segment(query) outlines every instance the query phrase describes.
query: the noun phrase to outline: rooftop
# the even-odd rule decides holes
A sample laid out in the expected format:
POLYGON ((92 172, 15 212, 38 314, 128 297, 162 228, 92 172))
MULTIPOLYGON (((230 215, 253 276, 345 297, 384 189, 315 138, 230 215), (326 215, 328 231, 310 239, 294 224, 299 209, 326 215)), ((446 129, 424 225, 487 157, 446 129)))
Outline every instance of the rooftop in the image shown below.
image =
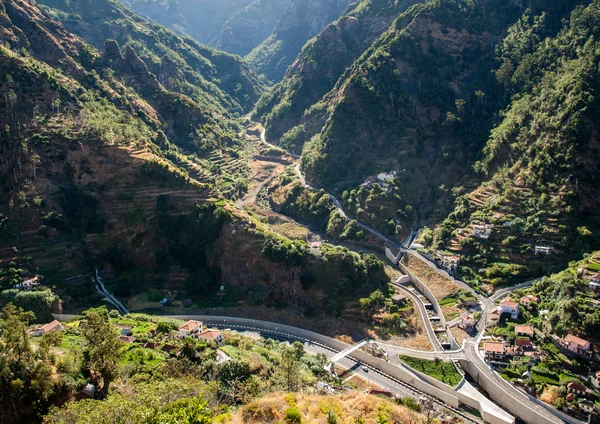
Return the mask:
POLYGON ((191 320, 189 320, 179 328, 179 330, 186 331, 193 331, 197 329, 202 327, 203 323, 199 321, 191 320))
POLYGON ((487 354, 488 352, 492 353, 504 353, 505 351, 505 346, 503 342, 485 342, 484 345, 484 350, 487 354))
POLYGON ((570 334, 568 334, 564 339, 564 341, 568 343, 572 343, 582 347, 587 345, 589 343, 588 341, 574 335, 570 334))

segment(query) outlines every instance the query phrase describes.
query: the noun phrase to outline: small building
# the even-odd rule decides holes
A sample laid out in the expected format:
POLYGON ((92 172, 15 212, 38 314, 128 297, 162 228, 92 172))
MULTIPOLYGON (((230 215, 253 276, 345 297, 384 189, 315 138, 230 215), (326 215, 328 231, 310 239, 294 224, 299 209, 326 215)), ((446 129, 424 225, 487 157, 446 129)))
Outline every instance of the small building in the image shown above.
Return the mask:
POLYGON ((575 401, 577 397, 576 396, 576 395, 572 393, 568 393, 565 398, 566 398, 567 401, 571 402, 575 401))
POLYGON ((523 352, 523 351, 532 349, 533 347, 531 340, 527 338, 520 337, 515 340, 515 345, 518 349, 519 351, 523 352))
POLYGON ((597 389, 600 389, 600 371, 596 371, 590 378, 592 386, 597 389))
POLYGON ((555 253, 556 252, 555 248, 551 245, 543 243, 539 243, 534 246, 534 253, 537 255, 544 255, 548 256, 555 253))
POLYGON ((484 342, 484 354, 486 361, 503 361, 506 357, 506 348, 504 342, 484 342))
POLYGON ((215 341, 215 342, 219 343, 223 341, 223 336, 221 331, 217 329, 206 329, 198 334, 197 337, 198 339, 203 340, 209 342, 215 341))
POLYGON ((178 347, 171 344, 166 344, 161 347, 161 351, 171 354, 171 352, 179 350, 178 349, 178 347))
POLYGON ((131 336, 124 335, 120 335, 119 338, 119 339, 121 342, 130 344, 135 342, 137 340, 135 337, 131 336))
POLYGON ((158 345, 156 342, 151 341, 147 341, 142 347, 148 349, 156 349, 158 345))
POLYGON ((25 279, 20 283, 16 284, 14 287, 18 289, 26 291, 30 291, 34 288, 38 286, 39 286, 39 277, 34 277, 25 279))
POLYGON ((595 274, 590 280, 588 284, 589 291, 590 290, 594 292, 599 292, 600 290, 600 274, 595 274))
POLYGON ((519 309, 519 305, 515 302, 510 299, 510 297, 505 297, 500 303, 500 308, 502 309, 502 313, 505 313, 510 314, 512 320, 518 319, 520 311, 519 309))
POLYGON ((492 228, 491 225, 487 224, 475 224, 477 225, 473 225, 472 234, 475 237, 484 240, 488 240, 491 235, 492 228))
POLYGON ((392 297, 392 302, 396 305, 400 305, 406 303, 407 299, 407 298, 405 295, 401 294, 397 294, 392 297))
POLYGON ((473 314, 467 314, 462 317, 461 321, 459 326, 464 329, 467 330, 473 328, 475 325, 475 319, 473 314))
POLYGON ((116 325, 116 326, 119 330, 121 335, 126 336, 131 336, 132 334, 132 328, 131 326, 123 325, 116 325))
POLYGON ((397 174, 396 170, 391 172, 382 172, 377 175, 377 180, 380 182, 392 182, 397 174))
POLYGON ((584 399, 579 404, 580 409, 584 412, 589 414, 593 412, 595 408, 594 405, 594 403, 588 400, 584 399))
POLYGON ((534 336, 534 327, 530 325, 516 325, 515 328, 515 336, 519 337, 520 336, 526 336, 530 338, 534 336))
POLYGON ((52 322, 42 326, 34 328, 30 333, 34 336, 42 336, 47 333, 55 331, 60 331, 64 330, 62 324, 57 320, 52 321, 52 322))
POLYGON ((490 314, 488 321, 488 326, 494 326, 498 324, 502 313, 502 309, 500 307, 496 307, 490 314))
POLYGON ((579 337, 575 336, 569 333, 562 341, 563 347, 569 351, 583 356, 591 356, 591 344, 590 342, 579 337))
POLYGON ((532 303, 538 303, 539 301, 539 297, 534 295, 528 295, 521 297, 519 303, 523 306, 529 308, 532 303))
POLYGON ((442 255, 441 260, 442 266, 447 269, 453 272, 457 271, 460 264, 461 256, 459 255, 442 255))
POLYGON ((189 320, 183 325, 179 328, 179 338, 193 337, 199 333, 203 331, 203 323, 199 321, 189 320))
POLYGON ((585 395, 587 392, 587 388, 583 385, 581 383, 575 382, 569 382, 567 386, 568 391, 577 395, 585 395))

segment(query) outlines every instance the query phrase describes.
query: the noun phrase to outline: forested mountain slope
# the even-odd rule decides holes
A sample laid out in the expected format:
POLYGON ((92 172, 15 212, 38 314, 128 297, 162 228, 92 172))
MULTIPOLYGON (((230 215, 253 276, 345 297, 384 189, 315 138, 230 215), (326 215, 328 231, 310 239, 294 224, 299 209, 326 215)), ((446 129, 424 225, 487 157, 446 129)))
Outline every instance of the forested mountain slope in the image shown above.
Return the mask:
POLYGON ((269 81, 278 81, 282 79, 289 65, 291 65, 305 43, 311 38, 320 33, 323 28, 331 22, 337 19, 347 6, 352 3, 352 0, 291 0, 289 5, 275 27, 271 35, 247 55, 246 59, 253 70, 260 74, 264 74, 269 81))
POLYGON ((547 17, 527 14, 511 28, 509 35, 499 47, 499 67, 495 75, 513 96, 509 106, 501 113, 502 119, 492 131, 481 158, 474 166, 485 181, 478 188, 457 199, 455 209, 436 231, 432 244, 452 248, 465 254, 465 274, 475 281, 497 284, 527 275, 537 275, 552 265, 564 262, 566 253, 577 254, 588 251, 596 245, 600 223, 597 212, 600 205, 597 176, 600 165, 600 146, 598 138, 600 75, 597 70, 600 60, 599 28, 600 2, 594 1, 588 7, 575 10, 565 28, 554 38, 542 38, 547 17), (489 240, 479 240, 469 235, 472 225, 483 222, 496 225, 489 240), (551 259, 543 261, 533 255, 536 245, 552 248, 551 259))
MULTIPOLYGON (((501 177, 513 198, 504 213, 537 221, 527 228, 528 236, 518 242, 512 238, 489 247, 490 261, 525 262, 532 257, 514 257, 533 248, 536 240, 549 240, 564 246, 578 239, 575 229, 581 226, 596 207, 596 192, 590 177, 597 168, 594 137, 581 141, 593 133, 595 91, 565 104, 574 93, 560 91, 547 72, 562 69, 563 78, 574 78, 582 71, 593 88, 595 76, 581 66, 569 65, 563 60, 576 54, 571 51, 555 52, 569 25, 571 13, 580 5, 585 7, 590 1, 551 2, 536 0, 521 2, 502 2, 446 0, 419 2, 373 2, 365 0, 348 9, 346 14, 307 44, 282 82, 262 97, 253 113, 266 124, 267 137, 296 153, 302 152, 302 168, 309 182, 338 192, 348 213, 399 239, 411 226, 442 221, 452 206, 453 199, 459 197, 458 211, 438 230, 435 247, 455 249, 470 231, 464 218, 480 208, 498 211, 499 192, 493 188, 501 177), (560 111, 564 119, 559 123, 576 132, 568 137, 582 143, 577 149, 554 124, 545 136, 537 130, 548 125, 546 117, 557 116, 560 111), (397 174, 382 189, 371 183, 356 188, 370 175, 393 170, 397 174), (581 200, 571 205, 548 202, 553 196, 563 198, 573 192, 565 182, 575 184, 581 200), (557 96, 553 112, 535 113, 535 106, 549 107, 550 94, 557 96), (536 207, 547 215, 546 225, 531 205, 539 195, 545 206, 536 207), (449 241, 453 227, 463 232, 449 241), (475 189, 483 181, 484 185, 467 197, 462 195, 475 189), (525 109, 538 118, 528 118, 525 109), (556 218, 562 213, 567 222, 556 218)), ((537 275, 545 261, 535 261, 531 267, 509 271, 501 264, 499 274, 537 275)), ((593 39, 595 27, 588 27, 589 34, 561 43, 577 45, 580 53, 588 39, 593 39)), ((482 218, 476 213, 470 224, 482 218)), ((478 249, 465 250, 475 255, 478 249)))
POLYGON ((245 57, 250 66, 257 74, 265 76, 268 81, 279 81, 307 41, 321 32, 326 25, 337 19, 352 0, 237 0, 217 1, 211 0, 193 1, 187 0, 179 1, 134 0, 124 2, 138 13, 207 45, 245 57))
MULTIPOLYGON (((211 161, 245 155, 239 125, 227 108, 243 112, 242 95, 235 98, 219 85, 220 56, 224 57, 226 66, 236 65, 251 94, 261 89, 243 75, 248 70, 237 58, 206 49, 207 57, 201 55, 183 40, 162 29, 163 39, 188 52, 188 58, 198 69, 173 68, 180 73, 161 84, 161 72, 153 73, 150 52, 146 50, 147 65, 130 44, 122 50, 115 40, 103 40, 91 25, 86 36, 103 47, 98 50, 68 30, 31 1, 5 0, 0 5, 0 130, 0 181, 1 187, 0 242, 1 286, 6 288, 21 280, 21 267, 42 273, 60 287, 65 300, 73 306, 80 302, 87 303, 93 291, 87 278, 65 288, 63 278, 79 275, 106 261, 117 268, 135 265, 149 269, 156 264, 155 247, 168 229, 155 221, 158 213, 164 216, 199 213, 193 206, 214 194, 230 197, 239 195, 248 164, 223 169, 211 161), (186 78, 204 80, 207 90, 187 82, 186 78)), ((198 249, 195 263, 198 268, 206 267, 206 260, 198 249)), ((161 68, 171 60, 172 51, 166 51, 161 68)), ((168 270, 163 281, 171 281, 174 273, 168 270)), ((145 33, 150 41, 156 33, 145 33)), ((131 33, 127 40, 136 44, 131 33)), ((72 25, 81 27, 81 20, 72 25)))
POLYGON ((103 48, 106 39, 114 39, 124 48, 132 46, 149 69, 166 88, 172 88, 194 98, 208 108, 214 104, 221 106, 221 113, 244 113, 253 105, 262 90, 255 77, 241 60, 235 56, 206 47, 188 38, 181 38, 165 28, 140 18, 117 1, 109 0, 96 1, 80 0, 65 2, 58 0, 49 0, 41 3, 53 9, 45 9, 53 18, 62 22, 66 29, 76 34, 99 49, 103 48), (204 92, 215 98, 209 100, 204 92))
POLYGON ((290 0, 194 0, 172 1, 142 0, 133 0, 123 2, 136 12, 172 29, 181 34, 189 36, 204 44, 232 53, 244 56, 257 46, 270 35, 290 2, 290 0))
POLYGON ((322 32, 307 43, 287 72, 284 80, 263 96, 255 108, 254 118, 265 124, 268 139, 280 140, 282 147, 300 153, 307 133, 315 133, 318 129, 306 129, 300 124, 304 112, 331 90, 345 70, 357 60, 376 38, 386 31, 398 15, 416 1, 409 0, 399 1, 383 1, 370 0, 356 3, 347 9, 341 18, 327 26, 322 32))

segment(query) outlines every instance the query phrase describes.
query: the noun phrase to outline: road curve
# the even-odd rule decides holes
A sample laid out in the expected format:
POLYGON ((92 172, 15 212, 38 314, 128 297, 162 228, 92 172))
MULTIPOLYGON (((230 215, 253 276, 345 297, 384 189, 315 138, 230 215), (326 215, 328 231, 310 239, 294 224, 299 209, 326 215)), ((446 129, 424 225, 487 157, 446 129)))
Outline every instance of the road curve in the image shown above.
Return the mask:
POLYGON ((426 310, 421 300, 413 293, 411 291, 400 285, 395 283, 392 283, 393 286, 398 289, 404 294, 410 297, 413 303, 418 310, 429 340, 431 343, 434 351, 444 351, 436 335, 426 310))

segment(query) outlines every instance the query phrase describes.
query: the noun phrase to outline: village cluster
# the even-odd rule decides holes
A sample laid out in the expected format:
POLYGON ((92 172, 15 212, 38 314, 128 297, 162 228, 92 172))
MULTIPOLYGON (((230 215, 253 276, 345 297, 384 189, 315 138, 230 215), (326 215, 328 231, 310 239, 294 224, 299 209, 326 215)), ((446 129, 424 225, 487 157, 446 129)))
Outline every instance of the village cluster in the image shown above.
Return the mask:
MULTIPOLYGON (((525 370, 514 383, 522 386, 525 391, 532 392, 536 388, 524 383, 532 377, 532 368, 538 364, 544 362, 548 354, 545 343, 549 342, 554 345, 559 353, 569 358, 587 363, 593 359, 593 347, 591 342, 573 334, 567 334, 562 337, 548 333, 545 323, 549 310, 536 310, 540 298, 532 294, 527 294, 515 300, 509 297, 503 298, 490 314, 487 322, 488 334, 484 339, 482 348, 485 360, 491 365, 500 369, 516 365, 525 366, 525 370), (533 312, 542 319, 542 326, 536 326, 529 322, 523 323, 522 310, 533 312), (499 336, 493 328, 500 326, 507 328, 510 323, 516 321, 513 333, 499 336)), ((561 409, 571 414, 588 414, 596 410, 594 402, 598 398, 600 391, 600 371, 594 371, 590 368, 588 373, 576 376, 579 381, 570 381, 564 384, 566 404, 561 409)), ((600 276, 596 275, 589 282, 591 291, 600 286, 600 276)))

